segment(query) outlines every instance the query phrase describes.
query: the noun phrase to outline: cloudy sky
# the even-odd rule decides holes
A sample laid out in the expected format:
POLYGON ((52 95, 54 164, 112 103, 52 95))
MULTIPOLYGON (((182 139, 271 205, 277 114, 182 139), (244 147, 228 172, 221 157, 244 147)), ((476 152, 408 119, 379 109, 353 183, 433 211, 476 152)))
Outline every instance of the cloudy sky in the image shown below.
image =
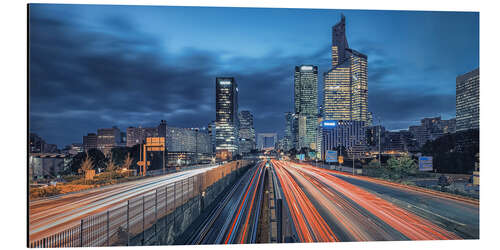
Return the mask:
POLYGON ((292 111, 293 73, 294 65, 311 64, 320 66, 319 89, 322 89, 322 74, 329 69, 330 61, 331 26, 338 22, 341 11, 346 17, 349 47, 368 55, 369 110, 374 113, 376 123, 380 120, 387 129, 404 129, 413 124, 418 124, 421 118, 440 115, 445 119, 455 117, 455 77, 479 67, 479 14, 471 12, 424 12, 235 8, 207 8, 150 6, 62 5, 35 4, 29 6, 29 105, 30 131, 37 133, 48 142, 62 146, 81 141, 84 134, 115 125, 124 130, 129 126, 155 126, 164 118, 169 125, 184 127, 203 127, 215 118, 215 76, 234 76, 240 88, 239 108, 254 112, 256 132, 281 132, 284 128, 284 112, 292 111))

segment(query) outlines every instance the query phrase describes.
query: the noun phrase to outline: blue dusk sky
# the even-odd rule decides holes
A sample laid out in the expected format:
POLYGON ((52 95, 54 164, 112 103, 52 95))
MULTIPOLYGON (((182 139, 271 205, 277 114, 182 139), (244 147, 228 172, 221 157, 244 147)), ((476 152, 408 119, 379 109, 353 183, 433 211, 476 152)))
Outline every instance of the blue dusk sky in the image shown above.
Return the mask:
POLYGON ((117 126, 123 131, 130 126, 157 126, 163 118, 170 126, 189 127, 204 127, 215 118, 215 76, 234 76, 239 86, 239 110, 250 110, 255 116, 254 124, 257 132, 277 132, 282 135, 285 123, 284 112, 293 111, 293 73, 295 65, 312 64, 319 66, 319 104, 322 99, 323 73, 330 69, 331 27, 339 21, 341 12, 346 16, 347 39, 350 47, 368 56, 369 111, 389 130, 407 129, 409 125, 419 124, 421 118, 439 116, 446 120, 455 116, 455 77, 479 67, 479 12, 439 12, 240 8, 92 5, 73 5, 29 4, 29 107, 30 131, 39 134, 48 143, 56 143, 59 147, 82 141, 82 136, 101 128, 117 126))

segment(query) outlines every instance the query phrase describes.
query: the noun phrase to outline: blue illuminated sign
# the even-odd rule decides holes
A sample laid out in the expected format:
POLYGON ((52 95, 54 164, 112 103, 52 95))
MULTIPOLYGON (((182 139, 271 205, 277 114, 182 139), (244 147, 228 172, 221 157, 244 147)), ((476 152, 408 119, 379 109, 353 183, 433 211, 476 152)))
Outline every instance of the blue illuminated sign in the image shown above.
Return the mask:
POLYGON ((329 150, 326 151, 325 161, 328 162, 338 162, 337 151, 329 150))
POLYGON ((337 125, 337 121, 331 120, 326 120, 322 122, 322 126, 325 127, 335 127, 337 125))

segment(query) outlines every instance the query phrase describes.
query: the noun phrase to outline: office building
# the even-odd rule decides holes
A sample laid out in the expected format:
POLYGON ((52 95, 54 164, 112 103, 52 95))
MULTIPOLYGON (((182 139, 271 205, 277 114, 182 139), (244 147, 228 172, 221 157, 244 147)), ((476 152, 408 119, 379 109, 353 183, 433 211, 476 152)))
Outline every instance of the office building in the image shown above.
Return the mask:
POLYGON ((441 120, 440 126, 442 130, 443 133, 446 134, 451 133, 455 133, 456 131, 456 118, 451 118, 453 119, 445 120, 441 120))
POLYGON ((64 162, 67 156, 63 154, 51 153, 29 153, 29 159, 28 172, 30 180, 38 180, 46 178, 55 178, 63 172, 64 168, 64 162))
POLYGON ((285 115, 285 130, 283 140, 283 150, 288 151, 294 147, 294 139, 293 130, 294 114, 290 112, 286 112, 285 115))
POLYGON ((318 67, 313 65, 302 65, 295 67, 294 82, 294 109, 296 117, 296 132, 297 149, 306 147, 307 148, 316 149, 317 124, 318 110, 318 67))
POLYGON ((85 136, 83 136, 83 143, 82 143, 84 151, 87 151, 91 149, 97 149, 97 134, 95 133, 89 133, 85 136))
POLYGON ((238 89, 236 81, 233 77, 217 77, 216 82, 216 151, 222 150, 226 150, 233 156, 238 154, 239 131, 238 112, 238 89))
POLYGON ((258 133, 257 138, 257 148, 260 150, 272 150, 276 149, 276 148, 278 141, 277 137, 277 133, 258 133))
POLYGON ((409 131, 413 136, 416 140, 419 147, 423 147, 427 141, 429 141, 431 137, 429 129, 428 131, 425 126, 420 125, 418 126, 411 126, 409 127, 409 131))
POLYGON ((253 150, 254 150, 256 146, 256 142, 254 124, 253 116, 250 111, 242 111, 238 113, 239 121, 239 143, 240 153, 248 153, 253 150))
POLYGON ((380 125, 377 125, 373 126, 367 126, 366 129, 366 140, 367 144, 370 148, 370 151, 377 151, 378 153, 379 149, 382 151, 384 150, 383 146, 384 146, 386 142, 385 139, 386 138, 385 133, 386 132, 385 127, 384 127, 380 125))
POLYGON ((120 133, 120 129, 116 127, 111 127, 113 128, 104 128, 98 129, 97 134, 97 149, 101 150, 102 151, 104 155, 106 155, 110 153, 112 148, 118 147, 121 141, 120 133))
POLYGON ((332 27, 332 68, 328 71, 324 73, 324 97, 322 106, 325 120, 363 121, 370 124, 370 118, 368 112, 368 89, 367 66, 367 56, 359 52, 349 48, 346 35, 345 24, 345 18, 342 14, 341 21, 332 27))
POLYGON ((140 144, 144 143, 147 137, 159 137, 159 128, 160 126, 164 127, 166 131, 166 122, 163 126, 161 123, 159 127, 155 127, 143 128, 141 126, 137 127, 128 127, 126 133, 126 146, 128 147, 132 147, 136 145, 136 144, 140 144))
POLYGON ((465 74, 461 75, 456 78, 456 131, 461 131, 471 129, 479 129, 479 72, 479 68, 465 74))
POLYGON ((42 138, 35 133, 30 133, 29 136, 29 152, 32 153, 58 153, 59 151, 56 144, 49 144, 45 142, 42 138))
POLYGON ((216 152, 216 146, 215 148, 216 142, 216 128, 215 121, 211 121, 208 125, 207 128, 208 132, 211 142, 212 152, 216 152))
POLYGON ((366 138, 366 127, 364 121, 344 121, 324 120, 321 125, 322 135, 322 139, 321 156, 325 157, 325 152, 328 150, 335 150, 340 147, 344 147, 348 150, 356 147, 363 146, 363 147, 367 145, 366 138))

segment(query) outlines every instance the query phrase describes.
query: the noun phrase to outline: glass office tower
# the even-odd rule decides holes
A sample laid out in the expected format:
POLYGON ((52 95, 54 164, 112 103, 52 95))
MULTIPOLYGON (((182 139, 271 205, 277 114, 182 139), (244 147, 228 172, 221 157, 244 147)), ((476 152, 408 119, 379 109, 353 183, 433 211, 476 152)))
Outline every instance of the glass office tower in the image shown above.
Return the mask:
POLYGON ((342 14, 341 21, 332 27, 332 69, 324 73, 324 90, 323 111, 325 120, 340 120, 369 121, 368 112, 368 89, 367 66, 367 56, 361 53, 349 48, 346 36, 345 27, 345 18, 342 14))
POLYGON ((296 133, 297 149, 304 147, 315 149, 316 147, 317 128, 318 106, 318 66, 310 65, 295 66, 294 83, 294 106, 297 123, 296 133))
POLYGON ((456 78, 456 131, 461 131, 471 129, 479 129, 479 68, 465 74, 461 75, 456 78))
POLYGON ((256 139, 254 125, 254 120, 253 116, 251 112, 244 110, 246 111, 241 111, 239 114, 239 148, 241 153, 248 153, 256 147, 256 139))
POLYGON ((217 77, 216 82, 216 151, 226 150, 234 156, 234 155, 238 154, 238 142, 239 138, 238 134, 239 130, 238 113, 238 89, 236 81, 233 77, 217 77))

